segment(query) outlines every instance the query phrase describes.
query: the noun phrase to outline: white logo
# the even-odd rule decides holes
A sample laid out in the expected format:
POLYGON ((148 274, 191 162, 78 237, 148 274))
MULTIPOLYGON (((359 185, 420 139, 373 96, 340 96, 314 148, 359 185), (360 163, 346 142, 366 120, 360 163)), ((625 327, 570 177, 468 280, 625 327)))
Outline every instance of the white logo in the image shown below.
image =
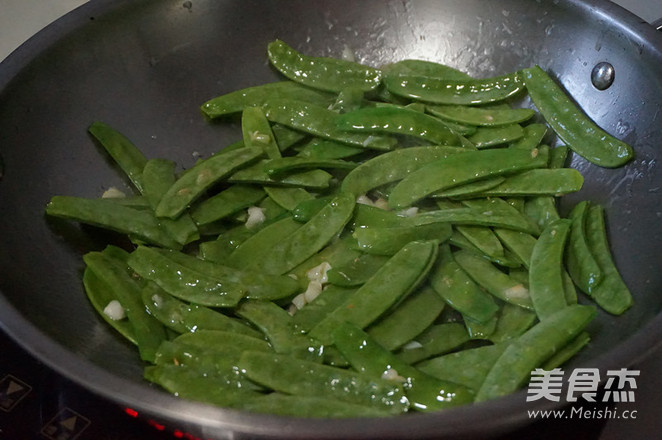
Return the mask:
MULTIPOLYGON (((567 379, 567 390, 563 397, 563 387, 565 374, 559 367, 549 371, 538 368, 532 371, 526 401, 534 401, 542 399, 558 402, 564 397, 566 402, 577 402, 579 398, 589 402, 596 402, 601 380, 599 368, 575 368, 567 379)), ((640 371, 622 368, 618 370, 607 370, 602 402, 635 402, 634 391, 637 387, 635 377, 639 376, 640 371)))

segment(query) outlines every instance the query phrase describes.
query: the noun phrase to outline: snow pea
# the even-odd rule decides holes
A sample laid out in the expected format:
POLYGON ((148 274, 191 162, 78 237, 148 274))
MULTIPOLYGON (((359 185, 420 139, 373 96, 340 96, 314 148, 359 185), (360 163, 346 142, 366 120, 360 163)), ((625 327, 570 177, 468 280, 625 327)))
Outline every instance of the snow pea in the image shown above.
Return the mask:
POLYGON ((562 308, 567 307, 567 302, 565 297, 562 270, 564 251, 570 227, 571 221, 566 219, 560 219, 553 222, 543 230, 532 251, 529 273, 529 292, 536 314, 541 321, 546 319, 562 308))
POLYGON ((227 93, 209 100, 202 105, 201 109, 204 114, 211 119, 214 119, 226 115, 242 112, 246 107, 253 106, 260 106, 272 100, 282 98, 289 98, 321 105, 329 105, 333 100, 333 95, 309 88, 292 81, 280 81, 246 88, 227 93))
POLYGON ((265 191, 261 188, 249 185, 236 184, 230 186, 216 194, 192 206, 190 210, 190 215, 197 225, 205 225, 222 219, 230 216, 244 209, 257 204, 261 200, 265 197, 265 191))
POLYGON ((143 189, 141 181, 141 176, 147 160, 143 153, 124 135, 110 126, 102 122, 96 121, 89 126, 88 130, 91 135, 96 138, 113 159, 120 167, 128 177, 134 186, 142 193, 143 189))
POLYGON ((586 221, 586 229, 588 244, 591 251, 598 263, 603 274, 603 280, 590 292, 590 296, 595 300, 598 305, 608 312, 615 315, 620 315, 632 305, 633 301, 631 293, 622 278, 612 258, 606 231, 604 216, 604 212, 602 206, 595 204, 591 204, 588 209, 586 221))
POLYGON ((354 258, 350 258, 340 262, 332 264, 332 268, 327 273, 329 283, 338 286, 342 286, 349 287, 362 285, 380 269, 390 257, 386 255, 377 255, 356 251, 354 258))
POLYGON ((454 260, 449 245, 442 245, 440 249, 440 255, 431 272, 429 280, 430 285, 436 292, 442 298, 454 309, 479 322, 485 322, 489 320, 498 312, 499 308, 492 296, 484 292, 466 273, 454 260))
POLYGON ((178 298, 201 305, 216 307, 234 307, 244 297, 253 298, 274 299, 286 297, 295 293, 298 288, 298 283, 288 277, 271 276, 263 273, 240 270, 203 260, 178 252, 165 252, 140 245, 129 257, 129 266, 144 278, 153 281, 170 294, 178 298))
POLYGON ((241 122, 243 142, 245 147, 256 148, 261 148, 267 157, 273 159, 282 157, 281 152, 277 143, 270 124, 261 107, 248 107, 243 110, 241 122))
POLYGON ((318 252, 328 243, 341 232, 351 217, 355 206, 354 197, 346 193, 341 193, 330 202, 301 227, 271 247, 255 257, 249 267, 259 270, 264 273, 273 274, 283 274, 293 269, 312 255, 318 252))
POLYGON ((331 285, 326 287, 321 294, 316 297, 313 301, 305 305, 302 309, 298 310, 293 314, 292 319, 293 323, 304 332, 308 332, 319 322, 334 309, 338 307, 351 296, 356 289, 341 287, 331 285))
POLYGON ((525 268, 529 269, 531 255, 537 239, 532 235, 528 233, 502 228, 495 228, 494 231, 505 247, 515 254, 522 263, 525 268))
POLYGON ((520 71, 492 78, 478 79, 467 79, 461 80, 415 75, 399 74, 393 75, 386 73, 383 80, 388 91, 399 96, 436 104, 472 105, 502 101, 520 92, 524 87, 524 82, 520 71))
POLYGON ((415 59, 406 59, 387 64, 380 68, 386 75, 395 76, 405 74, 426 76, 459 80, 471 79, 471 77, 466 73, 447 65, 431 61, 415 59))
POLYGON ((438 191, 430 195, 430 197, 437 198, 450 198, 454 200, 460 200, 464 198, 470 198, 476 196, 481 196, 482 193, 495 187, 504 182, 507 178, 500 176, 495 176, 495 177, 480 179, 482 180, 456 186, 446 190, 438 191))
POLYGON ((430 162, 447 157, 456 153, 463 153, 464 149, 455 147, 433 146, 422 146, 399 149, 381 154, 363 163, 346 175, 341 185, 341 190, 352 193, 357 197, 375 188, 401 179, 430 162))
POLYGON ((337 93, 351 87, 364 91, 371 91, 380 85, 382 75, 380 70, 351 61, 333 58, 307 56, 298 52, 281 40, 276 40, 268 43, 267 50, 269 60, 273 66, 289 79, 315 89, 337 93))
POLYGON ((137 238, 143 242, 174 249, 178 249, 182 246, 164 229, 159 221, 150 210, 138 209, 118 204, 111 199, 89 199, 71 196, 53 196, 46 207, 46 213, 51 216, 63 218, 111 230, 137 238))
POLYGON ((394 351, 413 339, 430 326, 443 310, 445 302, 431 287, 424 287, 407 298, 389 313, 365 330, 376 343, 388 350, 394 351))
POLYGON ((481 149, 498 146, 516 141, 522 138, 524 134, 523 128, 518 124, 511 124, 497 127, 479 127, 475 133, 467 137, 467 138, 476 148, 481 149))
POLYGON ((494 344, 475 348, 467 349, 429 359, 421 362, 416 365, 417 368, 425 373, 443 380, 447 380, 464 386, 476 392, 479 390, 481 385, 492 367, 506 348, 508 344, 494 344))
POLYGON ((470 338, 464 325, 459 323, 443 323, 432 325, 417 337, 413 343, 405 345, 397 354, 397 357, 408 364, 414 364, 429 357, 443 354, 455 350, 470 340, 470 338))
POLYGON ((397 382, 402 381, 406 397, 412 409, 425 412, 438 410, 472 402, 473 398, 473 393, 464 387, 453 383, 432 377, 409 365, 380 345, 368 334, 356 326, 346 323, 342 323, 333 332, 334 344, 349 361, 353 368, 376 379, 386 377, 391 373, 403 378, 403 380, 394 379, 390 381, 397 382))
POLYGON ((574 206, 569 215, 572 222, 565 257, 566 266, 573 281, 579 289, 586 293, 590 293, 602 280, 602 272, 599 265, 588 246, 587 241, 586 220, 589 204, 587 201, 581 201, 574 206))
POLYGON ((556 205, 556 201, 554 197, 540 196, 538 197, 530 197, 526 199, 524 206, 524 211, 539 231, 543 230, 547 226, 552 222, 560 218, 556 205))
POLYGON ((341 143, 323 139, 314 138, 300 149, 297 155, 299 157, 303 157, 319 159, 342 159, 358 155, 367 151, 363 148, 350 146, 341 143))
POLYGON ((280 206, 288 211, 294 210, 301 202, 314 199, 314 195, 303 188, 293 187, 292 188, 271 186, 265 186, 263 189, 270 198, 280 206))
POLYGON ((249 398, 260 396, 260 391, 241 386, 242 381, 229 382, 227 376, 207 374, 194 367, 171 364, 167 365, 154 365, 145 368, 144 378, 149 381, 158 384, 166 390, 182 398, 195 400, 218 406, 231 407, 249 398))
POLYGON ((296 327, 290 314, 282 308, 274 303, 269 301, 247 300, 236 309, 235 313, 255 326, 265 335, 276 353, 287 354, 295 357, 312 361, 321 361, 323 353, 323 347, 318 343, 305 335, 296 327))
POLYGON ((498 359, 487 375, 476 396, 476 402, 485 401, 509 394, 516 390, 530 377, 531 371, 540 366, 555 353, 578 335, 596 315, 595 307, 582 305, 573 305, 562 309, 550 316, 544 321, 540 322, 512 342, 498 359))
POLYGON ((310 336, 325 343, 330 341, 331 330, 340 322, 347 321, 364 328, 373 322, 393 305, 413 291, 430 269, 432 263, 436 257, 438 245, 434 240, 423 242, 411 242, 401 249, 384 264, 381 268, 346 301, 320 322, 309 332, 310 336))
POLYGON ((494 260, 503 259, 504 255, 504 250, 501 243, 491 228, 482 226, 460 225, 455 225, 454 229, 463 236, 481 252, 485 255, 494 260))
POLYGON ((474 281, 494 296, 502 300, 532 310, 533 306, 528 289, 508 276, 497 268, 491 263, 480 256, 470 251, 462 250, 453 253, 454 259, 460 266, 474 281))
POLYGON ((448 240, 448 243, 460 249, 467 250, 475 253, 485 259, 505 268, 519 268, 521 265, 521 261, 509 251, 505 249, 502 256, 491 256, 486 254, 468 240, 456 230, 454 230, 451 236, 448 240))
POLYGON ((199 257, 204 260, 211 261, 216 263, 227 264, 230 255, 237 247, 260 229, 259 227, 248 229, 243 223, 228 230, 221 232, 215 240, 206 241, 199 243, 199 257))
POLYGON ((498 149, 487 149, 489 150, 469 151, 462 154, 451 155, 428 164, 409 174, 394 187, 390 194, 389 205, 395 209, 407 207, 421 199, 435 192, 481 179, 534 168, 544 167, 547 163, 548 151, 535 149, 530 151, 524 150, 498 149))
POLYGON ((545 371, 550 371, 561 366, 562 365, 576 354, 590 342, 590 334, 586 331, 582 332, 548 359, 547 360, 542 367, 545 371))
POLYGON ((263 104, 263 110, 269 120, 324 139, 335 141, 352 146, 380 150, 390 150, 396 145, 396 139, 391 137, 369 135, 361 133, 350 133, 337 128, 335 121, 338 116, 336 112, 321 106, 291 99, 275 99, 263 104))
POLYGON ((261 160, 254 164, 243 168, 233 173, 227 180, 229 183, 246 184, 254 184, 287 187, 297 187, 318 190, 328 188, 332 175, 322 169, 317 169, 294 173, 283 176, 271 176, 264 170, 269 160, 261 160))
POLYGON ((497 109, 452 105, 440 106, 427 106, 428 111, 434 111, 434 114, 443 118, 456 122, 470 125, 483 126, 497 126, 523 123, 535 115, 535 111, 527 108, 517 108, 497 109))
POLYGON ((294 358, 286 355, 274 354, 252 351, 247 351, 242 354, 238 367, 243 370, 248 378, 272 390, 292 395, 328 398, 383 409, 391 414, 399 414, 408 410, 408 403, 401 386, 397 383, 383 379, 375 378, 370 375, 294 358))
POLYGON ((108 252, 94 252, 86 253, 83 258, 86 265, 106 286, 110 286, 125 312, 133 331, 133 335, 137 343, 141 359, 153 363, 159 345, 167 338, 164 326, 157 320, 147 313, 141 299, 141 283, 132 277, 128 270, 125 262, 113 257, 108 252))
POLYGON ((359 88, 350 86, 338 92, 335 102, 331 105, 330 109, 339 113, 340 114, 355 110, 361 107, 364 103, 365 92, 359 88))
POLYGON ((142 300, 148 312, 167 327, 178 333, 194 332, 200 329, 225 331, 244 334, 249 336, 260 337, 260 333, 249 326, 243 321, 236 319, 202 305, 186 303, 169 294, 154 282, 148 282, 142 290, 142 300))
POLYGON ((393 255, 409 242, 417 240, 432 240, 437 239, 440 243, 445 241, 451 236, 452 228, 448 223, 436 222, 423 225, 413 226, 389 227, 376 227, 358 228, 353 231, 352 236, 356 241, 357 248, 366 253, 380 255, 393 255))
POLYGON ((509 176, 500 184, 488 189, 476 195, 488 197, 519 196, 559 196, 579 191, 583 184, 583 177, 579 171, 571 168, 564 168, 552 169, 540 168, 526 171, 509 176))
POLYGON ((173 184, 164 195, 155 212, 158 217, 176 218, 194 201, 218 181, 229 175, 239 168, 260 157, 263 153, 262 149, 246 147, 224 153, 222 152, 198 163, 183 173, 173 184))
POLYGON ((138 345, 134 332, 134 328, 127 319, 113 319, 103 311, 112 301, 119 301, 118 297, 114 292, 114 286, 110 285, 106 282, 87 266, 83 273, 83 283, 85 292, 90 302, 99 315, 113 328, 134 345, 138 345))
POLYGON ((543 140, 547 132, 547 125, 540 123, 531 123, 523 127, 523 136, 515 142, 510 145, 509 148, 521 148, 530 150, 539 146, 543 140))
POLYGON ((494 332, 490 335, 489 339, 496 344, 514 339, 518 337, 530 328, 537 320, 535 312, 523 308, 509 303, 503 303, 499 312, 498 318, 494 332))
POLYGON ((285 157, 276 159, 272 159, 264 162, 264 169, 267 174, 275 177, 295 171, 303 170, 307 170, 319 168, 331 169, 350 170, 355 169, 358 164, 340 159, 322 159, 298 157, 293 157, 285 157))
POLYGON ((345 131, 361 133, 386 133, 410 136, 434 145, 444 145, 457 146, 462 145, 459 137, 440 120, 432 116, 403 107, 390 106, 388 107, 367 107, 337 116, 335 121, 338 128, 345 131))
POLYGON ((556 82, 539 66, 534 66, 523 70, 528 92, 533 102, 546 121, 571 150, 593 163, 600 166, 612 168, 624 165, 633 158, 634 154, 631 146, 613 137, 598 126, 576 105, 556 82))
MULTIPOLYGON (((156 209, 162 198, 169 188, 175 182, 175 174, 174 172, 176 164, 172 161, 164 159, 150 159, 146 163, 141 176, 141 181, 144 197, 147 199, 152 210, 156 209)), ((174 220, 165 218, 159 219, 164 229, 182 246, 199 239, 200 235, 196 225, 188 213, 184 213, 174 220)))
POLYGON ((489 340, 492 335, 496 329, 498 318, 495 316, 484 322, 479 322, 474 320, 467 316, 463 316, 463 321, 468 334, 471 340, 489 340))

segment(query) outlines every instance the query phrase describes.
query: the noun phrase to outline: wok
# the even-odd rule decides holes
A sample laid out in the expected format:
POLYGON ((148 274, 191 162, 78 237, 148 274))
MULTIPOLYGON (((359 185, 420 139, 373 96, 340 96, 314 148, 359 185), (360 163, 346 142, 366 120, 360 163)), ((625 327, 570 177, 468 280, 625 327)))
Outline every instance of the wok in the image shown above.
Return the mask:
POLYGON ((265 60, 266 43, 278 37, 307 54, 340 56, 345 48, 353 50, 359 61, 375 66, 408 57, 440 61, 478 76, 492 76, 539 63, 569 91, 585 112, 609 132, 635 146, 636 159, 623 168, 605 170, 573 156, 571 164, 586 177, 583 191, 562 200, 561 211, 583 198, 605 205, 614 258, 635 298, 634 307, 617 320, 601 313, 591 326, 592 342, 567 368, 582 366, 605 369, 626 368, 654 349, 662 335, 662 275, 659 250, 662 246, 662 175, 657 164, 662 142, 659 113, 662 106, 662 34, 619 7, 606 1, 451 0, 445 1, 280 1, 160 0, 135 2, 94 0, 43 30, 5 60, 0 69, 0 152, 4 166, 0 189, 0 327, 40 360, 101 396, 206 438, 284 437, 289 438, 480 438, 508 431, 528 421, 526 410, 560 406, 550 401, 525 402, 525 391, 497 400, 436 413, 375 420, 302 420, 224 410, 178 399, 142 381, 142 365, 135 350, 96 316, 81 288, 82 253, 103 248, 111 236, 91 228, 44 218, 44 204, 55 194, 95 197, 110 186, 123 187, 127 184, 86 134, 86 126, 99 119, 121 130, 150 157, 169 157, 186 167, 195 162, 193 151, 206 156, 237 139, 237 126, 209 123, 199 114, 199 105, 215 95, 280 78, 265 60), (613 64, 616 78, 610 88, 601 91, 591 85, 591 70, 602 60, 613 64))

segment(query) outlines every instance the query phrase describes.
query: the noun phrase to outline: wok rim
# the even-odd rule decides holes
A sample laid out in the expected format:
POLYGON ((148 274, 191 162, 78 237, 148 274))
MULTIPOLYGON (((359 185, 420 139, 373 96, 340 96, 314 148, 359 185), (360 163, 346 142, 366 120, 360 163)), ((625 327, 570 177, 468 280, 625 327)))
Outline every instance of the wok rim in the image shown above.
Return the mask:
MULTIPOLYGON (((268 437, 307 438, 398 438, 411 436, 414 428, 418 438, 452 435, 459 438, 501 434, 528 423, 527 410, 542 410, 559 408, 560 404, 548 401, 525 402, 525 390, 496 400, 459 407, 432 414, 410 414, 399 417, 372 419, 310 419, 250 413, 216 407, 177 398, 146 383, 140 384, 115 375, 60 345, 28 320, 0 292, 0 328, 21 347, 56 372, 107 400, 132 408, 164 421, 201 427, 211 434, 227 432, 268 437), (368 420, 379 420, 370 424, 371 432, 364 432, 368 420)), ((103 15, 123 6, 119 0, 91 0, 48 25, 12 52, 0 65, 0 92, 10 85, 13 79, 40 54, 61 39, 85 24, 91 17, 103 15)), ((634 365, 662 346, 662 311, 629 338, 591 361, 602 369, 622 368, 634 365)), ((643 43, 653 56, 662 58, 662 38, 654 27, 620 6, 609 1, 593 0, 568 0, 567 3, 603 17, 632 38, 643 43)))

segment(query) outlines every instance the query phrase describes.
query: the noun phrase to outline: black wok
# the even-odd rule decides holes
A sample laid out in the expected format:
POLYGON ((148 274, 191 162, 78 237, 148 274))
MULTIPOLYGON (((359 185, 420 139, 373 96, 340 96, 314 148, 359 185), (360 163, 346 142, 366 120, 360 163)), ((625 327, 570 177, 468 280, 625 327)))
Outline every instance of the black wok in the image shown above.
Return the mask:
POLYGON ((282 437, 289 438, 394 438, 401 437, 470 438, 506 432, 528 421, 526 410, 552 407, 549 401, 525 402, 525 391, 502 399, 434 414, 418 414, 383 420, 310 421, 241 413, 180 400, 142 381, 142 366, 135 351, 98 318, 84 296, 80 280, 83 252, 101 249, 111 237, 95 229, 48 220, 43 215, 44 205, 54 193, 94 197, 110 186, 127 186, 85 131, 91 121, 100 119, 124 132, 150 157, 169 157, 186 167, 195 162, 193 151, 205 156, 237 139, 237 128, 207 123, 200 114, 198 105, 215 95, 279 78, 265 60, 266 43, 279 37, 307 54, 340 56, 346 47, 355 52, 358 60, 375 66, 403 58, 423 58, 442 62, 480 76, 491 76, 538 64, 553 74, 590 116, 606 130, 634 146, 637 158, 623 169, 602 169, 574 156, 571 164, 586 177, 583 191, 562 201, 562 212, 581 198, 604 204, 615 259, 635 297, 634 307, 618 320, 601 313, 590 329, 594 340, 568 367, 625 368, 651 351, 662 337, 662 258, 662 175, 657 164, 662 144, 662 34, 619 7, 606 1, 459 0, 447 1, 230 1, 210 0, 102 1, 90 2, 51 25, 16 51, 0 67, 0 152, 4 166, 0 189, 0 327, 40 360, 98 394, 206 438, 282 437), (615 83, 602 92, 591 85, 591 70, 604 60, 615 67, 615 83))

